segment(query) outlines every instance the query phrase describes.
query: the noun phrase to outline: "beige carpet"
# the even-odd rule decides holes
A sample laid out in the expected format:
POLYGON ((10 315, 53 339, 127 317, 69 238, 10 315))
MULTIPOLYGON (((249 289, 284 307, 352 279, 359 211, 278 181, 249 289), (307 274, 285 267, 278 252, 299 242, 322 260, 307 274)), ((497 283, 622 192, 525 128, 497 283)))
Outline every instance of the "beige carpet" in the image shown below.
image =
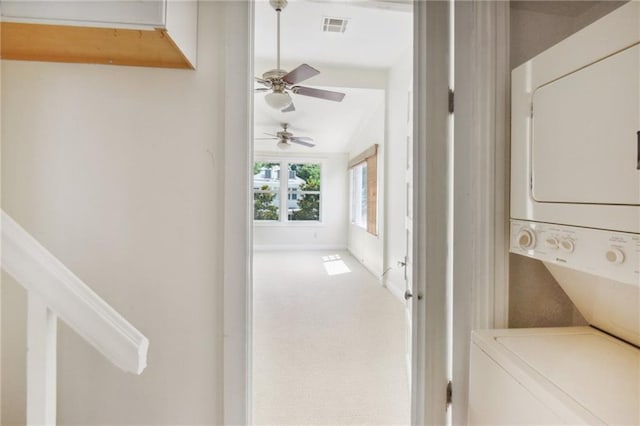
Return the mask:
POLYGON ((382 287, 375 278, 346 252, 257 252, 254 256, 254 304, 253 391, 254 425, 346 425, 350 424, 409 425, 409 396, 405 366, 404 305, 382 287))

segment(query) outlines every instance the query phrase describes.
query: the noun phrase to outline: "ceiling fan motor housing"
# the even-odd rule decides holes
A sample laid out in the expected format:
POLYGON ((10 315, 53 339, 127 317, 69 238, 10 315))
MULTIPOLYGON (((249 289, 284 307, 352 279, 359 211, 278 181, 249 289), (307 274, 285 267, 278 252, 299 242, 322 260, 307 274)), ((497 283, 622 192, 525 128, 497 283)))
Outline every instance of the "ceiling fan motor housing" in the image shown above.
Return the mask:
POLYGON ((280 11, 284 9, 287 5, 287 0, 270 0, 270 4, 276 11, 280 11))
POLYGON ((280 139, 287 140, 291 139, 293 136, 293 134, 287 131, 279 131, 281 132, 277 132, 276 134, 280 139))
POLYGON ((270 82, 278 81, 282 81, 282 79, 287 73, 287 71, 280 69, 273 69, 264 73, 262 77, 265 80, 272 81, 270 82))

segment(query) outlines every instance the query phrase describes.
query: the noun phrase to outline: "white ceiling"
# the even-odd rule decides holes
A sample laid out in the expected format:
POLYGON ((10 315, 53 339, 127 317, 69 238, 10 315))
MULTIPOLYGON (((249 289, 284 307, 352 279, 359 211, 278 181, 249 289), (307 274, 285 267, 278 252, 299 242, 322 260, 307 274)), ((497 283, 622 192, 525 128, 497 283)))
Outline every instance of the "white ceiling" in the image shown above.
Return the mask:
MULTIPOLYGON (((322 74, 300 84, 347 93, 345 99, 339 103, 292 94, 297 111, 283 114, 266 106, 263 93, 256 93, 255 98, 255 137, 262 137, 264 132, 275 133, 282 122, 290 123, 290 128, 296 136, 308 136, 315 139, 316 147, 311 149, 297 146, 290 151, 309 152, 346 152, 348 143, 363 121, 384 105, 384 84, 380 84, 380 73, 394 65, 403 53, 410 48, 412 40, 412 16, 405 0, 344 1, 326 0, 289 0, 289 4, 281 14, 281 44, 282 68, 289 70, 302 63, 306 63, 317 68, 322 74), (350 18, 346 32, 342 34, 321 32, 323 17, 350 18)), ((275 67, 276 43, 276 13, 266 0, 257 0, 255 6, 255 40, 256 76, 275 67)), ((255 141, 255 151, 266 151, 277 150, 276 141, 255 141)))
MULTIPOLYGON (((359 2, 361 6, 353 5, 353 2, 290 0, 288 5, 281 13, 281 56, 289 60, 312 65, 316 62, 351 66, 387 68, 393 65, 406 48, 410 45, 412 34, 412 13, 362 6, 368 4, 375 5, 375 2, 359 2), (324 17, 350 18, 345 33, 322 33, 322 23, 324 17)), ((276 13, 267 0, 258 0, 255 5, 255 57, 260 58, 276 58, 276 13)))
MULTIPOLYGON (((285 113, 270 108, 263 99, 264 94, 257 94, 255 100, 255 119, 254 134, 256 138, 267 137, 264 133, 274 134, 281 129, 280 124, 284 122, 291 124, 289 130, 296 136, 305 136, 312 137, 316 146, 311 148, 295 145, 287 151, 296 152, 345 152, 345 148, 360 127, 361 123, 371 117, 375 112, 384 107, 384 91, 375 89, 357 89, 348 88, 340 90, 347 94, 342 102, 331 102, 304 96, 293 95, 296 111, 285 113)), ((277 140, 254 140, 254 150, 258 152, 279 150, 276 144, 277 140)))

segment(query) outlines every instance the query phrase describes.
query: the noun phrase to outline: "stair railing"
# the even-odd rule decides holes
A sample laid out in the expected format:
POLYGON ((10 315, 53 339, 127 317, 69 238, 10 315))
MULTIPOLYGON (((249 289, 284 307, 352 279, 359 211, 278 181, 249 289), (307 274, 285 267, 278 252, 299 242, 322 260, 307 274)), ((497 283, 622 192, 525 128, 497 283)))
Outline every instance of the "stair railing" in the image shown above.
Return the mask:
POLYGON ((127 372, 141 374, 146 365, 149 340, 109 305, 8 215, 1 211, 1 263, 4 270, 28 291, 27 334, 27 425, 56 425, 56 366, 57 318, 61 319, 114 364, 127 372))

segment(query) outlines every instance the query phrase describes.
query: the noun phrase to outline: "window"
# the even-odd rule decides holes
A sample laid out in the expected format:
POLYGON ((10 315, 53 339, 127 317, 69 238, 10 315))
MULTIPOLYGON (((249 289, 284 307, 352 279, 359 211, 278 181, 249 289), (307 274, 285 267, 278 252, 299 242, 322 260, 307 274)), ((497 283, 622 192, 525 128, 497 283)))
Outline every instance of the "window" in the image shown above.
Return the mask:
POLYGON ((284 222, 307 221, 320 221, 321 179, 321 165, 317 163, 298 163, 282 161, 283 162, 254 162, 254 180, 253 184, 254 204, 254 221, 275 221, 284 222))
POLYGON ((366 229, 367 225, 367 168, 366 161, 355 166, 351 170, 351 221, 356 225, 366 229))
POLYGON ((254 220, 267 221, 275 221, 279 220, 280 204, 280 199, 279 195, 280 189, 280 182, 278 176, 278 172, 280 167, 279 163, 273 163, 255 162, 254 167, 253 192, 254 200, 254 220))
POLYGON ((349 165, 351 182, 350 205, 351 222, 355 225, 363 228, 373 235, 377 235, 377 145, 374 145, 349 161, 349 165))

